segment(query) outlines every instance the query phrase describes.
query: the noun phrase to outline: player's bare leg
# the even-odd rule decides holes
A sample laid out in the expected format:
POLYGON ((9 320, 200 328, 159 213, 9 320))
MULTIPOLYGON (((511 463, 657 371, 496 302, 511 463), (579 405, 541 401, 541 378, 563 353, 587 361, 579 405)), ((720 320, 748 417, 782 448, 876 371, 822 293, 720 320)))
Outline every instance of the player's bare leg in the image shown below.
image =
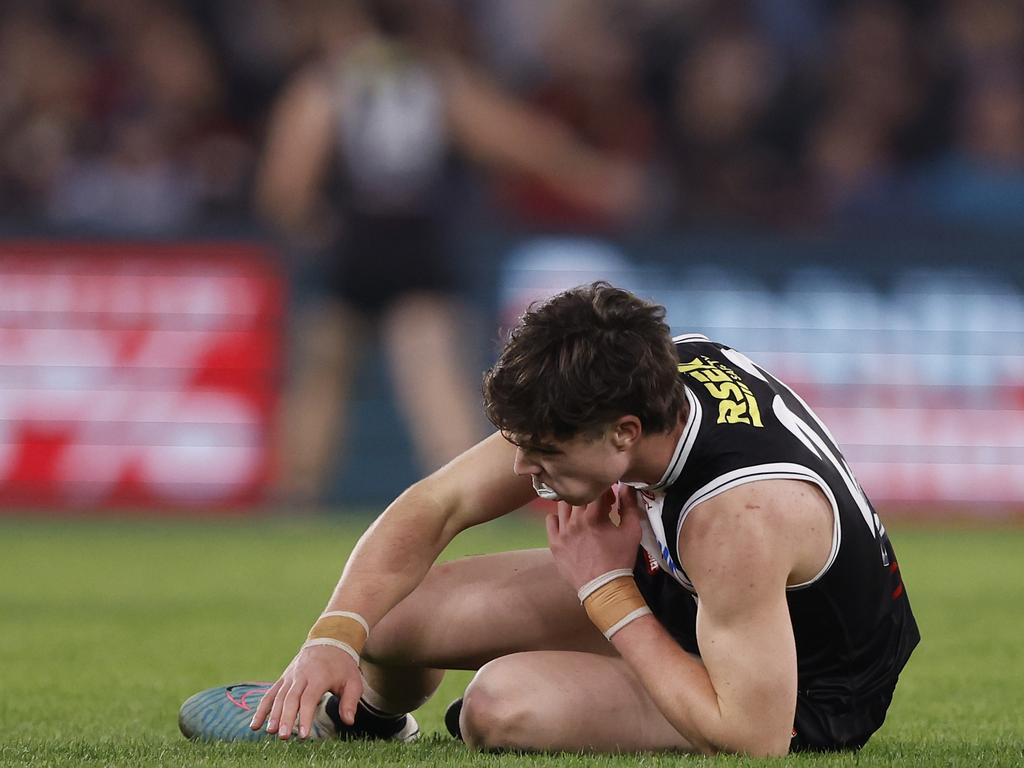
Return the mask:
POLYGON ((693 750, 656 708, 637 679, 586 617, 573 590, 561 579, 547 548, 471 557, 435 566, 421 585, 376 625, 364 653, 363 670, 376 706, 390 712, 406 712, 421 705, 439 685, 445 668, 480 669, 466 693, 460 721, 463 736, 471 746, 488 749, 628 751, 676 749, 693 750))
POLYGON ((459 721, 462 735, 468 745, 482 749, 510 749, 540 751, 572 751, 619 752, 680 750, 690 752, 695 750, 661 714, 639 681, 621 658, 569 651, 541 651, 515 654, 499 658, 482 667, 467 689, 459 721))
POLYGON ((406 712, 422 704, 439 685, 443 669, 477 669, 493 659, 522 651, 557 650, 585 651, 591 654, 614 654, 614 649, 591 624, 572 589, 562 579, 547 548, 470 557, 434 566, 419 587, 376 624, 364 649, 363 671, 370 689, 379 697, 374 705, 389 712, 406 712))
POLYGON ((403 296, 384 317, 383 336, 398 400, 406 418, 421 466, 431 471, 443 465, 478 441, 483 434, 476 404, 479 400, 479 392, 466 365, 459 310, 454 301, 442 296, 423 292, 403 296))
POLYGON ((294 374, 285 395, 278 427, 280 447, 278 454, 282 463, 279 474, 281 481, 280 491, 285 498, 295 501, 319 500, 324 492, 330 461, 336 455, 345 432, 349 393, 365 330, 363 321, 353 312, 336 301, 309 308, 300 318, 295 332, 296 357, 294 374))
MULTIPOLYGON (((403 714, 418 708, 436 689, 446 668, 481 669, 467 693, 463 716, 467 741, 480 748, 638 750, 687 747, 661 726, 659 716, 610 645, 586 617, 575 592, 558 573, 549 549, 535 549, 472 557, 433 566, 421 585, 374 626, 363 652, 362 669, 366 683, 351 735, 360 738, 412 739, 419 730, 414 719, 403 714), (605 732, 603 740, 571 723, 583 717, 605 732), (639 720, 618 711, 622 701, 635 706, 639 720), (557 722, 541 727, 532 724, 552 713, 558 713, 557 722)), ((253 712, 237 708, 269 689, 270 683, 215 688, 199 693, 183 705, 179 723, 187 737, 225 740, 262 737, 247 727, 253 712)), ((313 722, 316 739, 346 731, 337 713, 337 697, 325 697, 313 722)))
MULTIPOLYGON (((342 734, 359 738, 392 738, 403 741, 415 736, 419 726, 405 714, 419 707, 436 689, 446 668, 475 669, 500 656, 526 650, 581 650, 609 654, 615 650, 591 624, 572 589, 557 572, 549 549, 535 549, 471 557, 433 566, 421 584, 372 628, 360 662, 366 683, 353 727, 341 724, 337 696, 325 697, 314 719, 314 739, 342 734)), ((254 708, 273 683, 249 683, 205 689, 184 703, 178 718, 182 731, 187 737, 220 740, 250 740, 265 737, 267 732, 249 729, 254 708)))

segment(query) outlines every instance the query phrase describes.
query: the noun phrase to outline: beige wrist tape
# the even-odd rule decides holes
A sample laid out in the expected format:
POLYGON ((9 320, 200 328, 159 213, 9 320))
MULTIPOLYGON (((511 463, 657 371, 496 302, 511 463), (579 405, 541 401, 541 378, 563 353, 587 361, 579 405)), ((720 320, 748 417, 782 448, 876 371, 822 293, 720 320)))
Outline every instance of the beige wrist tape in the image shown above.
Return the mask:
POLYGON ((615 633, 634 620, 651 612, 635 583, 631 569, 617 569, 602 575, 587 583, 579 590, 578 595, 590 619, 609 641, 615 633))
POLYGON ((365 619, 357 613, 346 611, 327 611, 320 616, 308 633, 307 639, 301 648, 323 645, 335 647, 349 654, 359 664, 360 654, 368 636, 369 626, 365 619))

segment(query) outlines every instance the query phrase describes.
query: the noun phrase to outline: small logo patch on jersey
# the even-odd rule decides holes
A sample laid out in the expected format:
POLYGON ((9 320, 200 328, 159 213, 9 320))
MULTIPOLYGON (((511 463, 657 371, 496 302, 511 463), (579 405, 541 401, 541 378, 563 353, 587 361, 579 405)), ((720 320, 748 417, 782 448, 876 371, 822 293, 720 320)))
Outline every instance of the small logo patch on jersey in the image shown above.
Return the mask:
POLYGON ((644 550, 646 556, 648 573, 651 575, 655 575, 661 569, 657 560, 649 551, 644 550))

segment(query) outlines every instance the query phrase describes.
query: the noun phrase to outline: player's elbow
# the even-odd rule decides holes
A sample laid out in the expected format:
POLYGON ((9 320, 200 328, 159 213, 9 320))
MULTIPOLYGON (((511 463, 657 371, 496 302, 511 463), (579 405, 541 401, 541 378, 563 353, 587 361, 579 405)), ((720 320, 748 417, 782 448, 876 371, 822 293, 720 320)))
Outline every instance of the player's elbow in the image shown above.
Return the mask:
POLYGON ((789 753, 791 737, 791 732, 775 734, 768 738, 759 739, 747 750, 744 753, 752 757, 781 757, 785 756, 789 753))
POLYGON ((266 182, 260 185, 256 193, 255 202, 256 209, 262 218, 275 229, 285 234, 293 234, 301 231, 307 222, 309 205, 302 195, 279 184, 266 182))
POLYGON ((706 722, 703 728, 694 728, 694 733, 684 734, 697 751, 707 755, 734 754, 757 758, 785 756, 789 753, 793 727, 779 722, 767 722, 773 717, 771 712, 761 712, 760 714, 736 713, 706 722))
POLYGON ((790 745, 791 731, 751 734, 747 733, 730 735, 707 742, 701 746, 700 750, 706 754, 737 754, 756 758, 763 757, 783 757, 789 753, 790 745))

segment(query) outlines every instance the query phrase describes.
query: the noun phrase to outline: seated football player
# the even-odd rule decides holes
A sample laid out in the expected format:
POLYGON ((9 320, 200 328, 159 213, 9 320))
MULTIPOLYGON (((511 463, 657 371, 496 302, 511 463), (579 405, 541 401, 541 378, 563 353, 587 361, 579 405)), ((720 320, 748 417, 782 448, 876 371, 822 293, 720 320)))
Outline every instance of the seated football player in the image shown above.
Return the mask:
POLYGON ((485 406, 498 432, 400 495, 359 540, 321 617, 315 620, 300 650, 274 684, 210 689, 184 704, 180 722, 186 735, 202 738, 413 738, 419 729, 409 713, 427 701, 448 668, 478 670, 463 698, 448 710, 448 728, 471 746, 482 749, 623 751, 662 750, 780 756, 791 751, 859 749, 882 724, 899 675, 920 638, 889 537, 828 430, 795 392, 744 355, 695 333, 671 339, 662 308, 601 282, 562 293, 524 314, 485 380, 485 406), (537 495, 557 501, 546 519, 549 548, 487 555, 436 565, 435 559, 458 532, 520 508, 537 495))

